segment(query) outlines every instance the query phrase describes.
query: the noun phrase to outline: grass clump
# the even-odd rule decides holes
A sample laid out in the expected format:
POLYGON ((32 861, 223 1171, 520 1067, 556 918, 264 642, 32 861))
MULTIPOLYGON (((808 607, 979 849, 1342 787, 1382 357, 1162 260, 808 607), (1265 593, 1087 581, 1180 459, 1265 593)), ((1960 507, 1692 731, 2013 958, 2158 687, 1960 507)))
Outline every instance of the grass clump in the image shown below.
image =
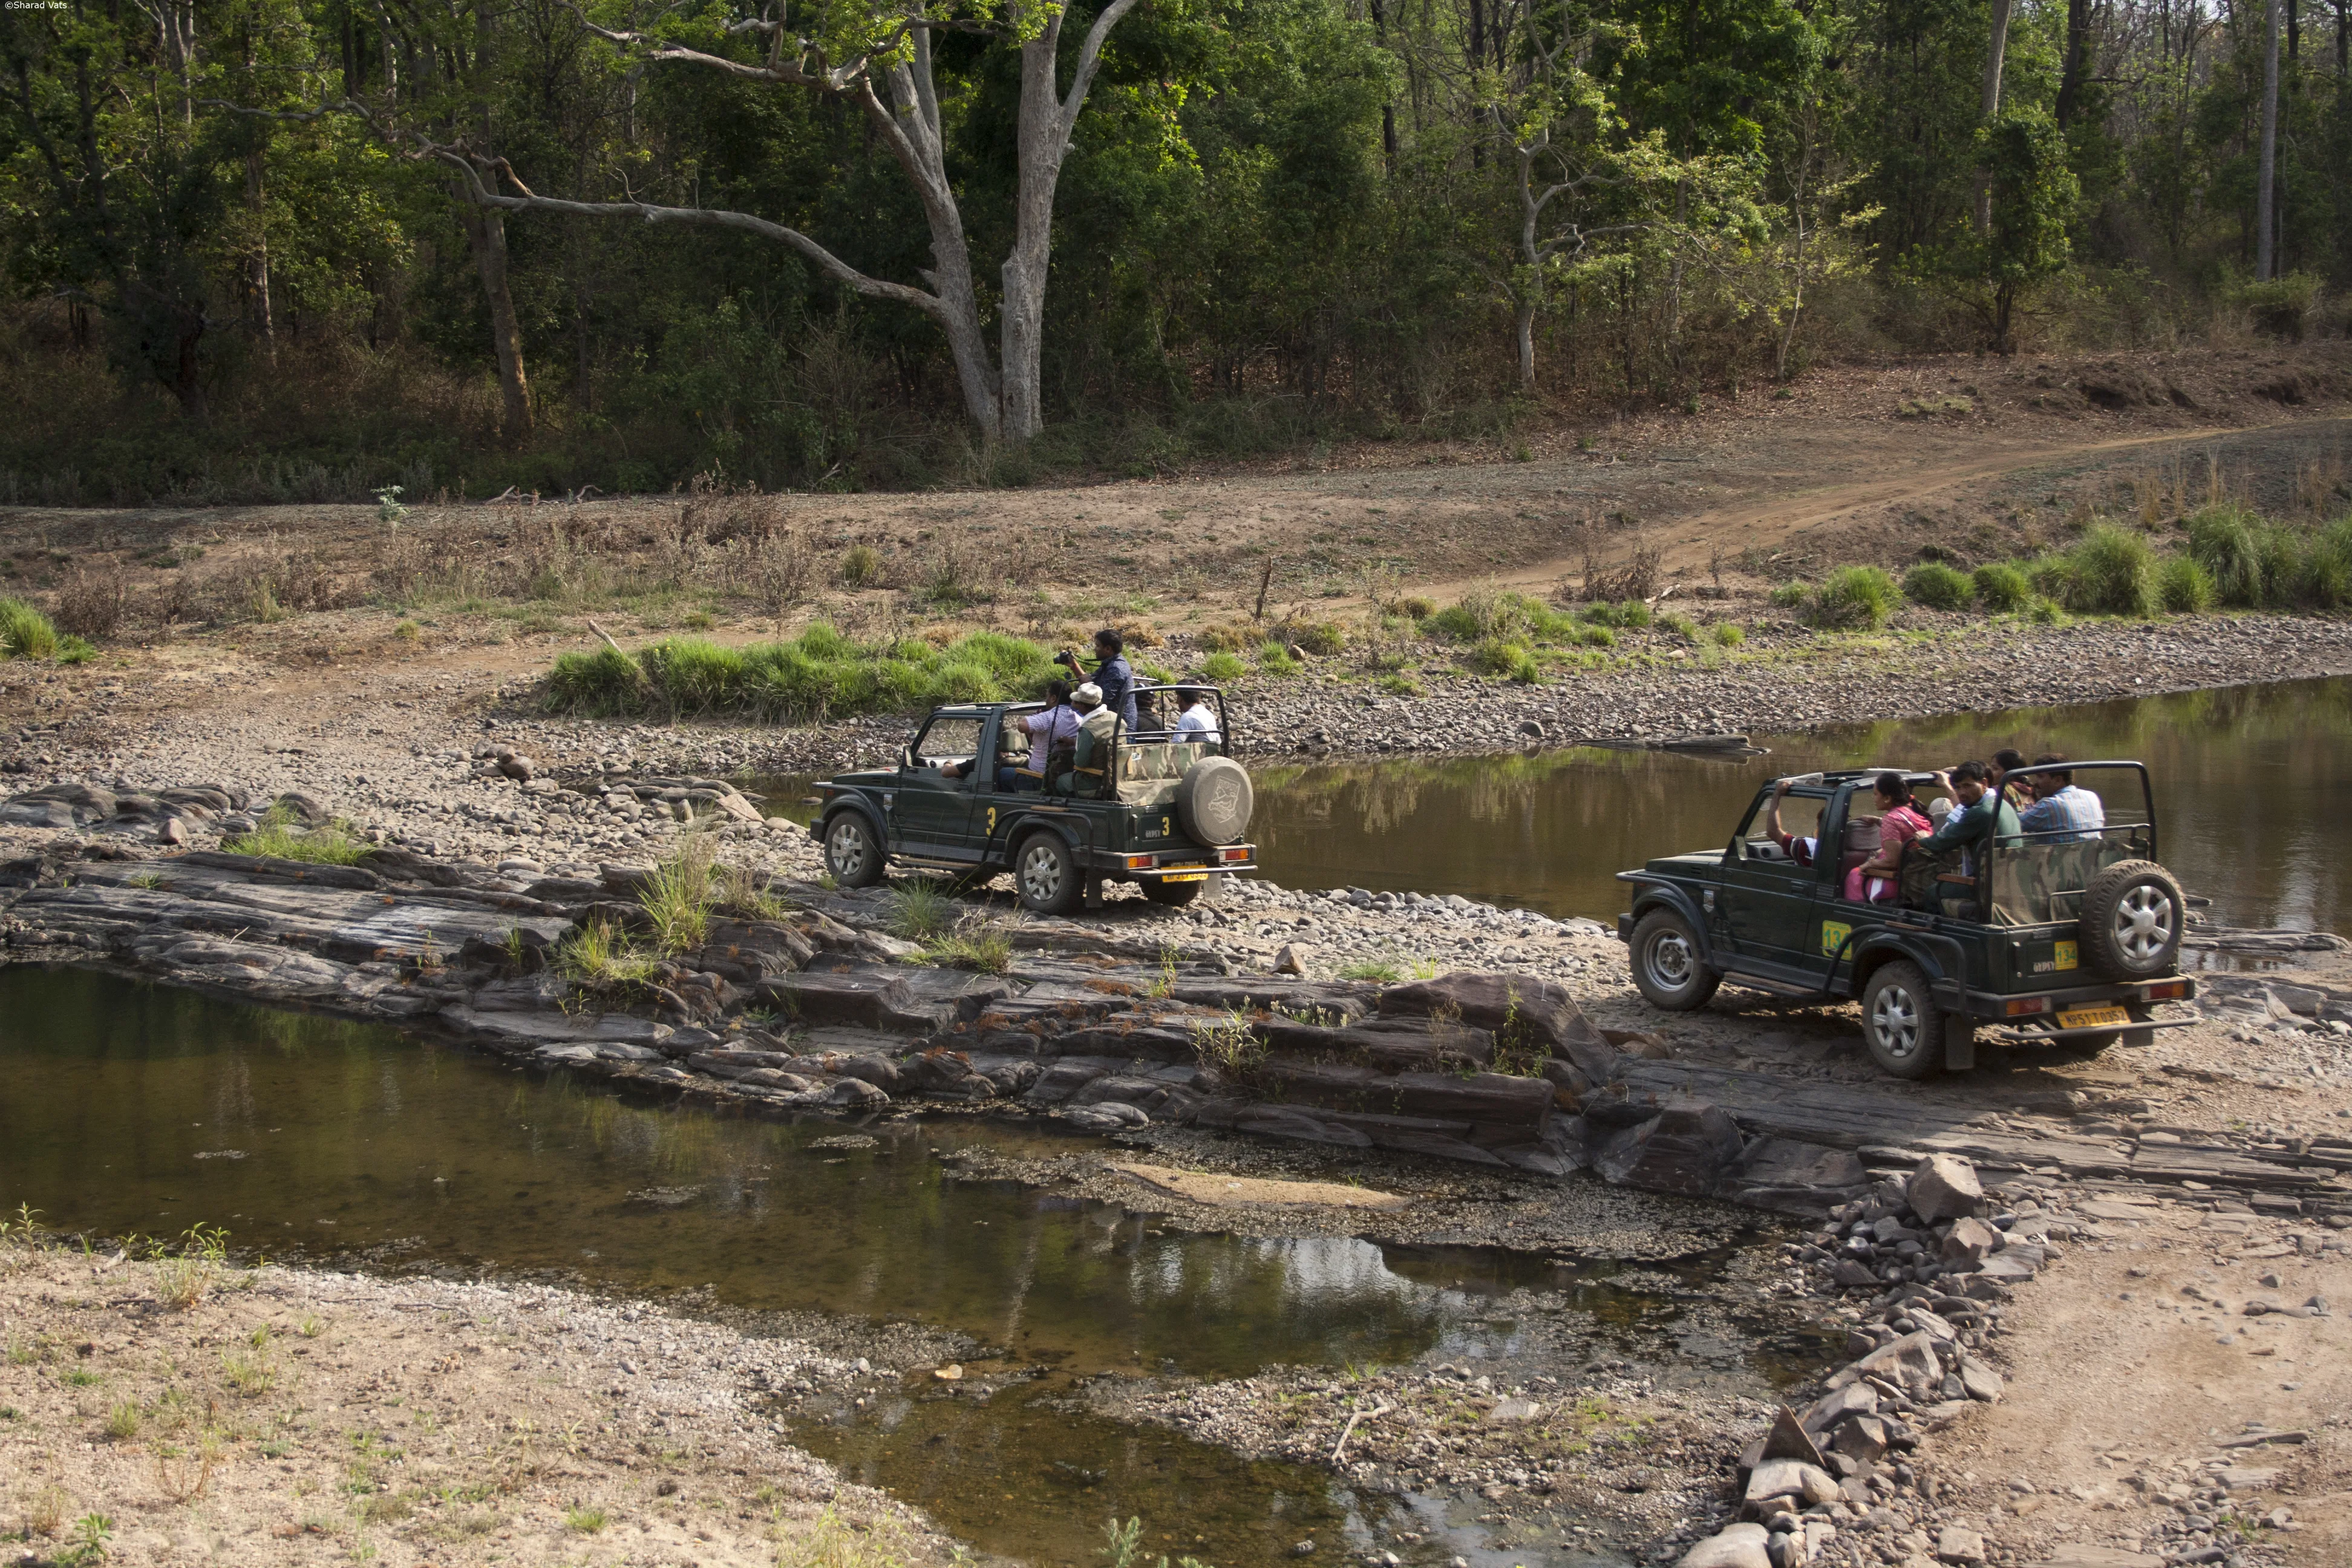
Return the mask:
POLYGON ((369 853, 373 847, 358 837, 352 824, 340 818, 306 829, 299 826, 293 813, 273 806, 252 832, 223 839, 222 849, 233 853, 315 864, 345 866, 355 865, 369 853))
POLYGON ((1009 933, 992 921, 960 921, 954 929, 928 942, 925 954, 933 964, 1001 975, 1012 967, 1013 946, 1009 933))
POLYGON ((657 710, 673 716, 729 715, 763 721, 814 722, 869 713, 919 712, 940 704, 1034 696, 1055 673, 1049 652, 1036 643, 994 632, 975 633, 941 648, 918 638, 859 644, 820 622, 788 642, 728 647, 692 637, 667 637, 630 655, 611 648, 560 655, 544 683, 543 705, 556 712, 608 718, 657 710))
POLYGON ((1261 671, 1268 676, 1286 677, 1297 675, 1303 668, 1300 662, 1290 656, 1286 648, 1280 642, 1269 639, 1261 644, 1257 655, 1257 661, 1261 671))
POLYGON ((2216 589, 2209 574, 2192 556, 2179 555, 2166 558, 2158 569, 2158 594, 2164 610, 2178 614, 2200 613, 2210 609, 2216 601, 2216 589))
POLYGON ((1425 688, 1414 678, 1400 673, 1392 673, 1381 676, 1375 684, 1378 689, 1388 695, 1407 698, 1419 698, 1426 695, 1425 688))
POLYGON ((1735 623, 1725 622, 1717 624, 1708 628, 1709 634, 1717 646, 1727 649, 1741 646, 1745 640, 1745 632, 1743 627, 1735 623))
POLYGON ((625 933, 604 920, 593 920, 576 929, 559 943, 552 967, 557 975, 593 991, 619 991, 644 984, 651 981, 656 964, 654 957, 636 948, 625 933))
POLYGON ((1300 623, 1289 628, 1290 640, 1307 653, 1319 658, 1335 656, 1344 651, 1347 641, 1346 632, 1338 623, 1328 620, 1300 623))
POLYGON ((2144 537, 2106 523, 2093 527, 2072 551, 2035 564, 2036 584, 2070 611, 2145 618, 2157 613, 2159 603, 2156 552, 2144 537))
POLYGON ((1903 577, 1902 587, 1905 595, 1916 603, 1933 609, 1957 611, 1965 607, 1975 595, 1975 585, 1968 575, 1941 562, 1930 562, 1914 567, 1903 577))
POLYGON ((2025 573, 2016 566, 2006 563, 1992 563, 1977 568, 1972 578, 1976 596, 1987 610, 2002 615, 2024 610, 2032 599, 2032 585, 2025 573))
POLYGON ((1337 973, 1339 979, 1390 984, 1401 983, 1405 977, 1405 972, 1402 964, 1392 959, 1369 960, 1353 961, 1342 966, 1337 973))
POLYGON ((564 1521, 566 1528, 575 1532, 593 1535, 604 1529, 609 1521, 609 1515, 603 1509, 585 1507, 575 1507, 565 1511, 564 1521))
POLYGON ((956 902, 927 878, 916 878, 895 885, 890 894, 887 923, 894 935, 910 942, 929 942, 952 931, 961 915, 956 902))
POLYGON ((1499 637, 1490 637, 1479 644, 1470 654, 1467 661, 1474 669, 1487 676, 1509 679, 1520 684, 1535 684, 1539 679, 1540 671, 1531 650, 1522 643, 1499 637))
POLYGON ((107 1437, 113 1442, 129 1442, 139 1435, 144 1414, 136 1399, 124 1399, 114 1404, 110 1409, 104 1427, 107 1437))
POLYGON ((1897 586, 1885 571, 1874 566, 1847 566, 1829 574, 1813 595, 1810 613, 1816 626, 1842 629, 1881 629, 1890 621, 1899 603, 1897 586))
POLYGON ((60 637, 48 617, 28 603, 14 597, 0 597, 0 651, 8 658, 42 659, 57 657, 60 637))
POLYGON ((1247 673, 1247 667, 1238 656, 1229 651, 1220 651, 1210 654, 1202 666, 1203 675, 1208 680, 1220 684, 1228 684, 1242 679, 1247 673))
POLYGON ((638 901, 651 923, 656 948, 666 955, 700 949, 708 940, 709 918, 717 899, 712 860, 707 842, 699 832, 682 835, 677 854, 657 866, 638 892, 638 901))
POLYGON ((1801 608, 1807 603, 1811 592, 1811 586, 1803 581, 1794 579, 1776 584, 1771 590, 1769 596, 1769 603, 1776 607, 1786 609, 1801 608))
POLYGON ((2210 579, 2218 603, 2233 607, 2254 608, 2268 603, 2271 591, 2263 536, 2267 531, 2253 512, 2234 503, 2219 503, 2200 510, 2188 520, 2189 554, 2210 579))

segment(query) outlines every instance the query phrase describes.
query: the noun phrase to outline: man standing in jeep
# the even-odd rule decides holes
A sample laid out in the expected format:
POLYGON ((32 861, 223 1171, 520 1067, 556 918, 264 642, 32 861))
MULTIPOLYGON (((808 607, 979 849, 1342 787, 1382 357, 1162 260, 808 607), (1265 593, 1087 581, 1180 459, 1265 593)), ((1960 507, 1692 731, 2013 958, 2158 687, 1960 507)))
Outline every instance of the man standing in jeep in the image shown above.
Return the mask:
POLYGON ((1124 638, 1116 628, 1104 627, 1096 634, 1093 646, 1097 664, 1090 678, 1074 650, 1064 649, 1055 660, 1073 672, 1074 680, 1090 679, 1100 689, 1104 705, 1132 732, 1137 729, 1137 708, 1133 691, 1134 675, 1123 655, 1124 638))

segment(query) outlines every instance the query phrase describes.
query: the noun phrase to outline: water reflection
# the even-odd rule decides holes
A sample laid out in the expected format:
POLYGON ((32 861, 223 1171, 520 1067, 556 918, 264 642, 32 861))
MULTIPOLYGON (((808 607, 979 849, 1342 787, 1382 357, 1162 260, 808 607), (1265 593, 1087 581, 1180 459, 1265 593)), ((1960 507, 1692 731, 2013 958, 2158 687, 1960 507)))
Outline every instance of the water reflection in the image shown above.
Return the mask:
POLYGON ((1289 887, 1349 886, 1445 892, 1610 921, 1624 904, 1614 873, 1658 855, 1721 845, 1759 783, 1792 773, 1886 763, 1934 767, 2008 746, 2085 758, 2138 758, 2152 769, 2167 861, 2231 923, 2344 931, 2352 921, 2352 826, 2338 806, 2352 776, 2352 680, 2336 679, 2197 692, 2112 703, 1893 721, 1755 739, 1770 755, 1728 761, 1659 752, 1590 749, 1458 759, 1262 768, 1255 834, 1268 874, 1289 887))

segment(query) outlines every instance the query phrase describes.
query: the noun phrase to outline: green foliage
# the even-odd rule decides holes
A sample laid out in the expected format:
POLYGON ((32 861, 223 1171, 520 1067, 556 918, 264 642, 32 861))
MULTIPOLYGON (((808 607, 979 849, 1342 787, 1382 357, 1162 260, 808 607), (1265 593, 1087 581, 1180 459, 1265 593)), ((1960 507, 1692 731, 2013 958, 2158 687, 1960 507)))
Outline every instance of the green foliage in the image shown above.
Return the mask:
POLYGON ((1247 667, 1234 653, 1224 651, 1212 653, 1202 665, 1202 674, 1207 680, 1221 685, 1230 684, 1243 679, 1247 673, 1247 667))
POLYGON ((1973 574, 1974 591, 1985 608, 1995 613, 2015 613, 2025 608, 2032 597, 2032 586, 2026 574, 2015 565, 2005 563, 1992 563, 1978 567, 1973 574))
POLYGON ((1955 611, 1964 608, 1974 595, 1975 586, 1969 576, 1942 563, 1927 563, 1911 568, 1905 575, 1902 585, 1904 594, 1916 603, 1934 609, 1955 611))
POLYGON ((1304 667, 1293 658, 1280 642, 1270 639, 1262 643, 1257 651, 1257 661, 1260 670, 1268 676, 1286 677, 1297 675, 1304 667))
POLYGON ((274 807, 261 817, 253 832, 225 837, 220 847, 226 852, 315 864, 354 866, 373 847, 359 837, 349 822, 338 819, 307 829, 299 826, 291 812, 274 807))
POLYGON ((542 700, 550 711, 604 717, 658 711, 684 717, 723 714, 770 721, 805 722, 865 714, 920 712, 941 703, 996 700, 1035 696, 1055 673, 1050 654, 1040 645, 995 632, 974 633, 943 649, 912 637, 889 643, 856 644, 820 622, 790 642, 728 647, 696 638, 667 638, 641 649, 634 658, 612 649, 560 655, 543 686, 542 700))
POLYGON ((1531 652, 1525 644, 1497 637, 1484 640, 1468 655, 1467 661, 1472 668, 1485 675, 1507 679, 1521 684, 1535 684, 1539 679, 1539 668, 1531 652))
POLYGON ((2322 295, 2323 279, 2310 272, 2295 271, 2268 281, 2242 283, 2229 291, 2228 301, 2246 313, 2258 330, 2269 335, 2298 342, 2305 335, 2322 295))
POLYGON ((1812 592, 1811 585, 1801 580, 1790 580, 1775 584, 1769 594, 1769 602, 1776 607, 1787 609, 1801 608, 1808 603, 1812 592))
POLYGON ((1401 673, 1391 673, 1381 676, 1375 683, 1377 689, 1388 695, 1408 698, 1418 698, 1426 695, 1425 688, 1415 679, 1401 673))
POLYGON ((1994 345, 2005 350, 2012 344, 2015 308, 2022 293, 2063 270, 2072 257, 2069 233, 2081 195, 2080 183, 2069 162, 2067 139, 2048 112, 2037 106, 2019 103, 2012 94, 1992 123, 1979 129, 1977 156, 1990 181, 1991 229, 1979 247, 1981 276, 1992 286, 1991 334, 1994 345))
POLYGON ((0 653, 10 658, 47 658, 55 656, 58 648, 58 637, 50 620, 34 606, 16 597, 0 597, 0 653))
POLYGON ((1318 657, 1330 657, 1342 653, 1347 644, 1346 633, 1340 626, 1331 621, 1303 622, 1288 628, 1290 640, 1308 654, 1318 657))
POLYGON ((1900 604, 1895 582, 1883 570, 1874 566, 1847 566, 1832 571, 1813 595, 1810 614, 1814 625, 1835 629, 1882 628, 1889 622, 1900 604))
POLYGON ((712 859, 705 834, 688 831, 680 837, 677 852, 656 867, 640 889, 636 899, 651 927, 656 951, 669 956, 702 948, 708 939, 709 920, 718 897, 712 859))
POLYGON ((2219 604, 2233 607, 2258 607, 2269 601, 2273 584, 2266 580, 2262 522, 2252 511, 2226 501, 2202 508, 2188 519, 2189 553, 2210 578, 2219 604))
POLYGON ((1743 627, 1735 623, 1725 622, 1715 625, 1708 629, 1713 640, 1719 647, 1727 649, 1738 647, 1744 643, 1746 635, 1743 627))
POLYGON ((2156 614, 2159 602, 2156 553, 2145 537, 2105 522, 2093 527, 2071 551, 2035 564, 2036 585, 2067 609, 2076 613, 2145 617, 2156 614))
POLYGON ((658 960, 654 955, 638 949, 625 933, 607 921, 595 918, 577 927, 558 944, 552 970, 560 976, 595 992, 623 991, 650 983, 658 960))
POLYGON ((2166 556, 2158 571, 2158 592, 2163 609, 2174 613, 2199 613, 2210 609, 2216 601, 2216 591, 2209 573, 2190 555, 2166 556))
POLYGON ((1399 984, 1406 978, 1403 966, 1393 959, 1352 961, 1338 969, 1338 977, 1344 980, 1365 981, 1385 984, 1399 984))
POLYGON ((887 921, 891 932, 903 940, 926 943, 954 929, 961 913, 957 904, 930 879, 919 876, 896 883, 889 893, 887 921))

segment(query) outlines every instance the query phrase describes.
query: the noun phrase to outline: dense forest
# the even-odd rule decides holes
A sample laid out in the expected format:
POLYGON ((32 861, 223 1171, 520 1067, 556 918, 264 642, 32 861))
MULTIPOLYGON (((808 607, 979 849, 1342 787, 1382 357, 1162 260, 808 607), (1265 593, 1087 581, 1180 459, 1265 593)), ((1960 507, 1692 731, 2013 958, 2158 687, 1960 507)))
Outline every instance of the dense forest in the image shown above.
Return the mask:
POLYGON ((408 496, 709 484, 840 488, 1022 480, 1057 468, 1127 473, 1341 437, 1496 436, 1545 409, 1680 406, 1769 391, 1842 354, 2177 344, 2222 335, 2341 330, 2328 293, 2352 268, 2352 31, 2345 0, 37 0, 0 11, 0 502, 357 499, 394 483, 408 496))

